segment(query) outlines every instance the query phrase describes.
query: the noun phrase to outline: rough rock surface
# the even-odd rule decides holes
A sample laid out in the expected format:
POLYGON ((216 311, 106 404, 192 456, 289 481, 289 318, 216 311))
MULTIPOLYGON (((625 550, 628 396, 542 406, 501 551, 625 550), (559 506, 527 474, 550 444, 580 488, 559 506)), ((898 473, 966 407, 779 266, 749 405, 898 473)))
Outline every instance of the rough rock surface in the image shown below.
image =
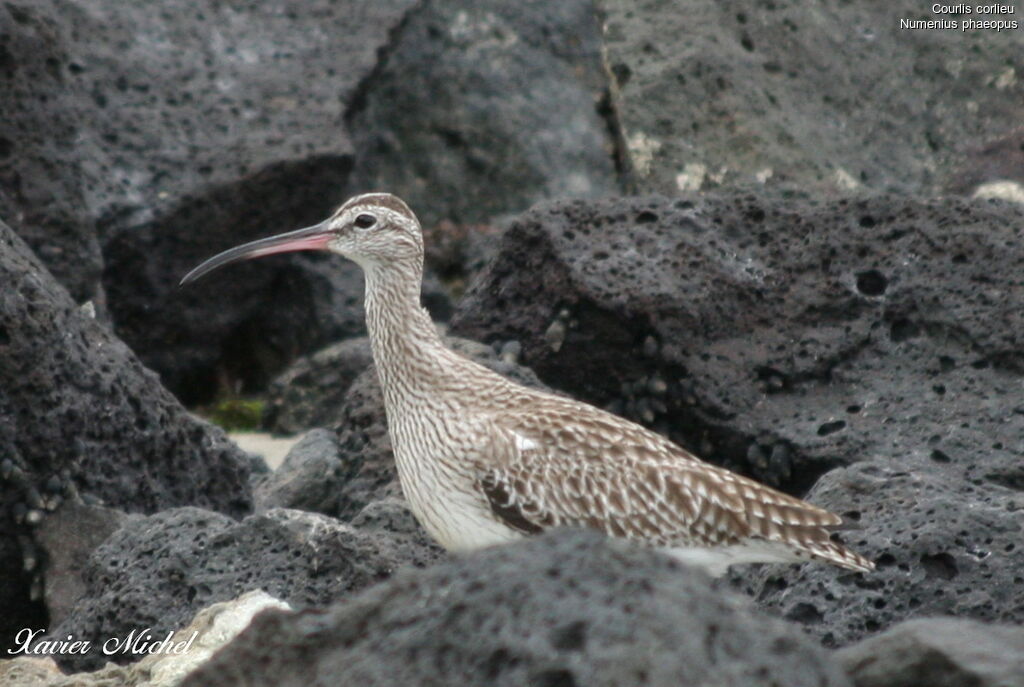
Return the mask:
POLYGON ((989 201, 919 200, 886 197, 819 203, 772 197, 721 195, 671 201, 656 197, 614 201, 550 203, 522 215, 504 236, 498 256, 463 300, 450 325, 453 333, 489 343, 511 339, 522 342, 522 359, 545 383, 655 426, 707 459, 747 472, 768 483, 803 492, 828 468, 881 455, 896 462, 949 463, 969 479, 998 482, 1006 489, 1019 489, 1018 458, 1024 451, 1024 415, 1006 410, 1023 407, 1024 295, 1024 209, 989 201))
POLYGON ((0 7, 0 83, 5 97, 0 98, 0 219, 7 222, 30 246, 76 301, 103 302, 100 285, 102 258, 96 232, 96 217, 87 210, 89 191, 104 183, 89 163, 100 153, 96 141, 83 141, 78 128, 90 106, 74 75, 83 67, 72 56, 71 48, 61 37, 55 17, 42 10, 44 2, 9 2, 0 7))
POLYGON ((349 186, 350 190, 387 189, 405 198, 429 227, 439 220, 467 223, 486 221, 505 213, 521 211, 539 200, 555 197, 594 197, 615 194, 620 190, 613 152, 614 145, 607 106, 607 83, 601 62, 600 26, 593 0, 562 0, 556 3, 525 3, 488 0, 466 3, 459 0, 432 0, 411 11, 348 117, 356 152, 356 163, 349 186))
MULTIPOLYGON (((402 565, 423 565, 437 559, 440 552, 421 537, 374 528, 359 530, 321 515, 283 509, 271 510, 237 522, 225 516, 196 508, 178 508, 127 523, 93 553, 86 579, 89 592, 76 605, 67 619, 50 630, 56 638, 71 634, 84 639, 124 636, 134 628, 151 628, 155 636, 185 625, 196 611, 214 602, 231 599, 245 591, 261 589, 295 607, 326 604, 387 577, 402 565)), ((102 656, 57 656, 63 668, 80 670, 100 666, 102 656)))
POLYGON ((638 190, 671 194, 704 188, 765 183, 835 195, 858 189, 932 194, 939 191, 964 152, 1006 135, 1020 125, 1021 78, 1018 57, 1022 44, 1019 31, 912 30, 900 27, 900 19, 1011 19, 1015 16, 940 15, 914 0, 880 3, 834 3, 823 0, 780 0, 752 5, 703 0, 688 4, 685 13, 674 0, 602 0, 606 62, 613 79, 613 100, 638 190))
POLYGON ((44 592, 49 624, 55 625, 63 621, 79 598, 86 593, 85 573, 89 558, 95 549, 131 517, 118 509, 88 505, 74 500, 65 503, 53 513, 44 518, 35 531, 35 540, 39 547, 44 574, 44 592))
POLYGON ((1024 684, 1024 628, 1001 625, 988 625, 967 620, 947 618, 929 618, 899 624, 879 635, 838 652, 836 657, 857 687, 966 687, 1019 687, 1024 684))
POLYGON ((788 619, 801 623, 827 646, 843 646, 909 618, 941 615, 1024 624, 1024 502, 1018 492, 981 480, 975 482, 956 477, 961 472, 948 464, 886 463, 871 461, 832 471, 824 476, 810 493, 809 500, 862 522, 864 530, 844 532, 844 541, 877 562, 878 569, 869 575, 851 575, 821 566, 770 566, 733 570, 732 579, 766 607, 788 619))
POLYGON ((398 684, 523 685, 741 685, 762 684, 836 686, 849 684, 830 656, 791 626, 753 611, 746 600, 713 590, 707 578, 662 556, 609 541, 593 533, 563 532, 519 544, 482 551, 425 570, 402 574, 352 600, 326 609, 293 615, 270 612, 257 617, 250 629, 185 681, 185 687, 244 685, 394 685, 398 684))
POLYGON ((326 429, 314 429, 307 433, 294 445, 278 468, 261 476, 254 490, 254 498, 258 510, 273 508, 288 508, 328 514, 337 512, 338 496, 344 488, 348 473, 336 434, 326 429))
MULTIPOLYGON (((332 427, 337 434, 341 461, 345 469, 341 489, 334 492, 335 509, 324 512, 343 519, 349 519, 370 503, 379 499, 401 494, 388 433, 382 397, 375 368, 371 365, 350 386, 343 403, 338 409, 332 427)), ((449 336, 445 341, 454 349, 497 372, 525 385, 545 388, 531 370, 498 356, 492 348, 476 342, 449 336)), ((310 491, 319 490, 315 484, 310 484, 310 491)))
POLYGON ((0 222, 0 304, 0 451, 7 466, 3 471, 7 489, 16 488, 21 494, 6 502, 36 509, 72 490, 131 512, 152 512, 163 507, 186 504, 205 506, 236 515, 246 512, 251 505, 247 487, 247 459, 220 431, 188 414, 117 338, 75 303, 13 232, 0 222))
POLYGON ((373 361, 369 340, 364 336, 344 340, 296 360, 272 382, 267 391, 263 422, 264 428, 275 433, 294 434, 311 428, 327 426, 334 421, 348 389, 353 382, 373 361))
POLYGON ((0 620, 0 640, 6 645, 10 631, 20 628, 16 609, 29 602, 23 571, 38 575, 40 561, 30 528, 63 500, 78 496, 128 511, 151 512, 169 506, 194 504, 237 515, 251 508, 246 456, 225 438, 221 431, 189 415, 109 330, 76 304, 19 237, 0 221, 0 381, 0 541, 0 575, 6 612, 0 620))

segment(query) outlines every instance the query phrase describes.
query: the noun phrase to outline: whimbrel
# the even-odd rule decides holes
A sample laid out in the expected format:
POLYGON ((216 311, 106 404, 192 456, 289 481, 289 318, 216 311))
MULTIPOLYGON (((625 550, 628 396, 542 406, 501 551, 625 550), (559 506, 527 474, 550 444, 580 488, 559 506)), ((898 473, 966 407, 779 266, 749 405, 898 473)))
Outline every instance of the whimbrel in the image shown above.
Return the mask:
POLYGON ((183 278, 183 284, 231 262, 290 251, 329 250, 356 262, 365 273, 365 312, 374 361, 383 393, 388 427, 402 489, 416 518, 441 545, 450 550, 466 550, 504 542, 560 526, 596 528, 611 536, 644 542, 717 575, 736 563, 822 561, 857 571, 872 571, 874 563, 830 539, 831 531, 842 527, 842 517, 703 461, 658 434, 588 404, 520 386, 445 347, 420 299, 424 249, 420 223, 404 201, 387 193, 369 193, 352 198, 320 224, 232 248, 204 262, 183 278))

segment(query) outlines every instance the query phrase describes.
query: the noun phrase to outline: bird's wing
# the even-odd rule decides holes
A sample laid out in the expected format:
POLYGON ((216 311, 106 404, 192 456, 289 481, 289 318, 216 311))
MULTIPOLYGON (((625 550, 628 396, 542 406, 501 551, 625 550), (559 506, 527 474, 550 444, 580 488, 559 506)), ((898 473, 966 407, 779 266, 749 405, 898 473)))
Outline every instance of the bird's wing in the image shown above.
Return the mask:
POLYGON ((508 412, 491 417, 492 426, 480 435, 487 437, 485 449, 489 458, 478 475, 478 484, 496 516, 518 531, 531 534, 554 526, 582 526, 601 530, 611 536, 641 540, 662 547, 723 546, 751 539, 804 543, 813 556, 815 549, 839 546, 829 540, 828 528, 842 524, 839 516, 723 469, 702 462, 678 446, 645 429, 599 412, 580 419, 579 409, 567 408, 564 414, 554 411, 546 416, 508 412))

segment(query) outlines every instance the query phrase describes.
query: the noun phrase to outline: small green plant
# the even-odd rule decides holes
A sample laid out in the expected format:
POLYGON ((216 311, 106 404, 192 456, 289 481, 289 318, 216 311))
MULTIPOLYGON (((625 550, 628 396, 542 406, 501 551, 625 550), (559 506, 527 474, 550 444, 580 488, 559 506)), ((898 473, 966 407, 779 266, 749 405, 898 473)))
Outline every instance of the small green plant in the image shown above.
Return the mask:
POLYGON ((202 414, 215 424, 227 431, 255 431, 260 428, 262 415, 265 404, 263 400, 238 398, 231 398, 221 400, 212 405, 202 409, 202 414))

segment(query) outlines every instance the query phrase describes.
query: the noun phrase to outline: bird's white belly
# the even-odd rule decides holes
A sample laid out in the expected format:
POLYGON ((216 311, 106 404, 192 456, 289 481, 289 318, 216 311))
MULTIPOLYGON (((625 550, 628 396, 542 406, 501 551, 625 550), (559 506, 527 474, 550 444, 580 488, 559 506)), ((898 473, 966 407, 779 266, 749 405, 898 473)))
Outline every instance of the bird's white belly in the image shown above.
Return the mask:
POLYGON ((475 549, 502 543, 521 538, 521 534, 500 522, 491 511, 473 476, 459 460, 459 456, 451 454, 452 444, 431 447, 421 434, 416 444, 404 440, 403 423, 397 421, 391 433, 398 474, 403 493, 414 515, 427 532, 444 548, 455 551, 475 549), (414 454, 413 450, 437 452, 428 456, 414 454))
POLYGON ((442 486, 430 476, 421 473, 413 477, 410 470, 403 470, 404 461, 398 460, 398 471, 403 492, 415 517, 433 538, 446 549, 455 551, 475 549, 502 543, 518 538, 519 534, 498 521, 479 497, 467 490, 472 488, 471 484, 464 485, 465 489, 449 486, 442 486))

